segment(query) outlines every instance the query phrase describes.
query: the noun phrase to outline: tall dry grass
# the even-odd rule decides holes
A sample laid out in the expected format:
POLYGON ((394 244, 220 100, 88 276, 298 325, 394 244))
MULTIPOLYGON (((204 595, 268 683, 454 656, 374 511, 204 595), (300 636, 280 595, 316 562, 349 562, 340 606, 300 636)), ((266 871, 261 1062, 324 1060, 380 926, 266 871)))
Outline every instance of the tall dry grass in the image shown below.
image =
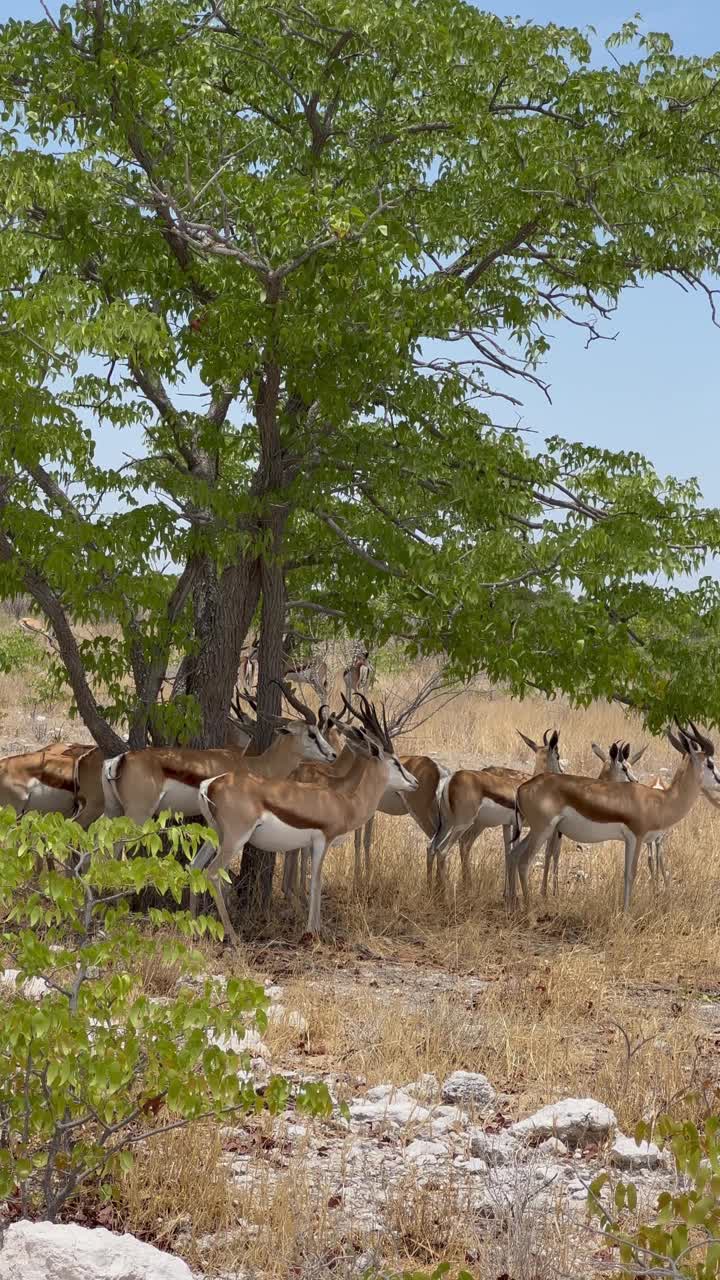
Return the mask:
MULTIPOLYGON (((308 1033, 272 1021, 266 1035, 275 1068, 307 1070, 330 1076, 341 1099, 379 1082, 406 1083, 429 1071, 441 1079, 456 1068, 485 1071, 499 1091, 498 1109, 512 1118, 563 1096, 593 1096, 611 1105, 625 1128, 670 1106, 696 1117, 714 1101, 720 1022, 720 816, 701 799, 667 844, 672 887, 655 895, 645 865, 640 866, 630 915, 621 914, 622 849, 617 843, 581 849, 563 842, 559 898, 539 899, 539 875, 534 879, 537 913, 532 923, 507 913, 502 897, 502 842, 498 833, 486 833, 474 850, 472 889, 464 894, 452 854, 453 883, 447 900, 428 896, 425 881, 425 840, 410 818, 376 820, 370 882, 359 896, 353 888, 353 841, 330 852, 324 868, 324 941, 310 949, 299 947, 305 913, 282 902, 278 875, 272 917, 240 951, 203 944, 209 968, 283 983, 283 1004, 306 1015, 308 1033)), ((125 1176, 116 1206, 117 1224, 181 1252, 208 1275, 245 1270, 277 1280, 291 1275, 318 1280, 357 1275, 358 1256, 368 1242, 339 1229, 332 1209, 336 1191, 310 1166, 301 1143, 271 1175, 260 1157, 241 1186, 232 1179, 227 1145, 218 1131, 206 1125, 139 1148, 136 1168, 125 1176)), ((630 739, 635 747, 649 741, 642 769, 674 768, 678 758, 664 739, 648 739, 635 717, 610 704, 574 711, 563 702, 529 699, 521 703, 469 691, 399 745, 401 752, 427 751, 450 764, 533 764, 515 728, 539 739, 547 728, 559 728, 561 754, 572 772, 597 774, 591 743, 630 739)), ((446 1255, 478 1274, 526 1280, 574 1274, 574 1229, 560 1222, 540 1227, 532 1217, 493 1230, 464 1215, 451 1185, 429 1186, 412 1177, 391 1195, 378 1255, 389 1266, 425 1267, 446 1255)), ((171 992, 176 974, 161 963, 147 965, 143 980, 151 994, 171 992)), ((415 674, 379 684, 402 691, 420 678, 415 674)))
MULTIPOLYGON (((720 963, 720 817, 702 798, 670 837, 666 856, 673 876, 670 890, 654 893, 645 862, 639 866, 631 913, 621 914, 622 846, 613 844, 579 847, 563 842, 559 897, 541 900, 535 876, 536 919, 508 915, 502 897, 502 842, 498 832, 485 833, 473 852, 473 890, 466 896, 457 877, 447 901, 427 896, 423 836, 409 819, 377 818, 370 883, 359 897, 354 891, 352 841, 331 852, 326 861, 323 915, 327 932, 324 945, 310 953, 265 943, 249 948, 267 975, 289 980, 292 1003, 310 1019, 310 1036, 304 1051, 371 1083, 409 1081, 427 1070, 441 1076, 458 1067, 485 1071, 507 1097, 508 1111, 518 1114, 567 1094, 598 1096, 615 1108, 622 1124, 632 1125, 642 1116, 658 1112, 693 1085, 715 1080, 714 1029, 720 1034, 720 963)), ((678 758, 665 739, 649 739, 634 716, 605 703, 577 712, 560 701, 488 699, 469 692, 400 747, 454 759, 532 764, 515 727, 538 739, 551 726, 560 729, 561 752, 572 772, 597 774, 599 766, 590 745, 623 738, 649 746, 641 766, 649 772, 675 767, 678 758)), ((268 928, 269 937, 298 938, 304 916, 279 907, 268 928)))

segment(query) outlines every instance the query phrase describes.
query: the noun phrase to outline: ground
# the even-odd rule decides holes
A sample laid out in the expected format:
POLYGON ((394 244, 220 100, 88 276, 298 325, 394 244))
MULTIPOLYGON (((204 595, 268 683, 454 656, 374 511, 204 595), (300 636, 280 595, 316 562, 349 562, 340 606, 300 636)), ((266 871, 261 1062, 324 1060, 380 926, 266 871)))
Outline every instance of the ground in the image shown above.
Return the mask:
MULTIPOLYGON (((283 904, 278 885, 271 918, 239 950, 206 944, 207 965, 214 973, 252 975, 267 984, 292 1018, 277 1016, 262 1039, 267 1069, 325 1079, 338 1103, 360 1099, 376 1085, 403 1087, 429 1074, 440 1082, 457 1069, 485 1073, 498 1093, 494 1107, 460 1119, 445 1115, 444 1149, 419 1162, 405 1156, 416 1136, 436 1141, 441 1112, 421 1127, 358 1124, 349 1132, 343 1118, 299 1124, 289 1115, 272 1124, 266 1116, 223 1131, 200 1126, 148 1145, 127 1177, 110 1223, 179 1252, 207 1275, 313 1278, 356 1275, 377 1260, 389 1268, 419 1268, 446 1257, 481 1277, 542 1280, 555 1275, 584 1276, 608 1258, 603 1242, 575 1203, 548 1191, 542 1215, 524 1198, 525 1211, 501 1218, 479 1208, 477 1177, 466 1166, 472 1124, 496 1129, 565 1097, 594 1098, 612 1108, 624 1133, 665 1110, 700 1117, 714 1105, 720 1025, 720 818, 702 799, 668 841, 671 888, 655 893, 643 864, 628 917, 619 912, 622 854, 619 845, 562 848, 559 897, 541 900, 535 875, 536 919, 508 915, 502 900, 502 843, 497 833, 486 834, 473 851, 473 889, 464 894, 454 856, 449 900, 427 896, 424 837, 408 817, 377 819, 369 885, 354 893, 352 842, 328 855, 324 884, 324 936, 314 947, 302 946, 303 914, 283 904), (363 1200, 368 1184, 383 1194, 363 1200)), ((450 763, 532 765, 515 727, 538 739, 547 728, 559 727, 561 755, 573 772, 597 774, 592 739, 606 746, 617 737, 650 744, 640 767, 650 775, 678 760, 667 741, 652 739, 619 705, 573 710, 559 700, 514 702, 496 691, 467 691, 400 745, 400 751, 433 753, 450 763)), ((5 743, 34 745, 32 724, 4 677, 5 743)), ((596 1145, 561 1158, 561 1167, 595 1172, 605 1157, 596 1145)), ((175 979, 159 963, 144 975, 150 994, 167 995, 175 979)), ((48 731, 68 729, 61 705, 48 714, 48 731)), ((385 678, 384 687, 397 689, 404 678, 385 678)))

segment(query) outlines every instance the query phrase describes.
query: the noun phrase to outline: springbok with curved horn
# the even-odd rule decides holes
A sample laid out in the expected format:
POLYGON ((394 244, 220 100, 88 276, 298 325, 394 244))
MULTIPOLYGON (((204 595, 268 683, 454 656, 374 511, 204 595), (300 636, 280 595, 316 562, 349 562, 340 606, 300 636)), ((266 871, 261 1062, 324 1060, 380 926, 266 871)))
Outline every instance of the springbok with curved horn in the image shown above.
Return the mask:
POLYGON ((500 767, 489 767, 482 770, 459 770, 452 774, 439 796, 440 819, 428 851, 428 884, 432 882, 433 859, 437 859, 437 879, 444 882, 447 855, 455 842, 459 840, 463 883, 466 888, 470 882, 469 857, 473 845, 481 832, 494 827, 502 827, 505 849, 505 891, 507 895, 509 878, 510 835, 515 818, 515 804, 518 787, 532 776, 561 772, 558 744, 559 730, 545 730, 542 746, 518 729, 519 735, 535 754, 534 775, 500 767))
POLYGON ((518 788, 510 865, 510 901, 514 902, 516 894, 516 871, 519 876, 525 905, 530 908, 529 871, 538 849, 557 832, 581 843, 596 843, 615 840, 622 841, 625 847, 623 910, 629 909, 640 850, 645 843, 656 839, 685 818, 702 791, 714 804, 720 800, 720 774, 715 763, 713 743, 691 722, 686 729, 677 726, 677 734, 669 730, 668 737, 682 759, 669 786, 662 791, 634 782, 624 783, 610 782, 569 775, 556 776, 547 774, 530 780, 518 788), (522 825, 530 828, 524 839, 519 839, 522 825))
POLYGON ((259 776, 286 777, 303 761, 333 761, 337 754, 324 737, 323 730, 329 709, 322 707, 318 716, 303 704, 283 685, 284 696, 304 715, 304 720, 289 722, 283 718, 274 718, 278 735, 266 752, 248 759, 243 748, 199 749, 163 747, 131 751, 106 761, 103 767, 102 779, 107 816, 125 815, 140 825, 164 808, 188 817, 198 816, 201 812, 199 789, 201 783, 222 773, 251 768, 259 776))
MULTIPOLYGON (((638 782, 637 778, 631 768, 645 753, 647 746, 643 747, 630 756, 630 744, 618 740, 612 744, 607 753, 600 745, 593 741, 591 745, 592 751, 604 764, 597 778, 602 781, 623 782, 638 782)), ((561 836, 557 835, 546 845, 542 884, 542 896, 547 897, 549 871, 551 862, 553 869, 553 896, 557 896, 559 891, 559 860, 561 845, 561 836)), ((649 855, 652 860, 652 848, 649 855)))
POLYGON ((347 726, 343 730, 358 754, 353 766, 343 777, 326 779, 322 784, 260 778, 250 773, 230 773, 203 783, 200 788, 202 811, 207 822, 216 828, 220 837, 219 850, 208 842, 197 854, 192 865, 205 870, 226 932, 236 944, 237 936, 227 913, 218 876, 221 869, 227 867, 247 842, 271 852, 290 852, 310 846, 311 852, 311 889, 307 930, 311 935, 320 931, 321 881, 323 864, 328 848, 366 821, 374 810, 381 795, 390 784, 395 790, 413 791, 417 784, 394 754, 386 725, 380 725, 375 708, 363 698, 363 727, 347 726))

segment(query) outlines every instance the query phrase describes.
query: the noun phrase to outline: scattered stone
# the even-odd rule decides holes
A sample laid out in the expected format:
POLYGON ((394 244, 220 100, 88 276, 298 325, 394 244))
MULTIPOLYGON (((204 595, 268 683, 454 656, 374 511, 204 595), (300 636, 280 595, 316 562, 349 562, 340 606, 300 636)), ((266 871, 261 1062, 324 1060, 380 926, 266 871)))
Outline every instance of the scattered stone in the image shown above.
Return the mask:
POLYGON ((488 1170, 488 1164, 484 1159, 471 1157, 470 1159, 459 1156, 452 1162, 455 1168, 464 1173, 471 1175, 480 1175, 487 1174, 488 1170))
POLYGON ((422 1075, 419 1079, 404 1086, 404 1091, 424 1103, 431 1103, 440 1095, 440 1084, 436 1076, 430 1072, 422 1075))
POLYGON ((253 1058, 269 1058, 270 1054, 268 1048, 264 1043, 260 1034, 256 1029, 250 1028, 241 1036, 234 1032, 229 1035, 210 1036, 210 1042, 225 1051, 230 1051, 241 1055, 252 1053, 253 1058))
POLYGON ((53 1224, 49 1222, 30 1222, 23 1220, 13 1224, 4 1231, 0 1260, 0 1280, 66 1280, 193 1280, 190 1270, 184 1261, 161 1251, 129 1234, 116 1235, 103 1228, 88 1229, 74 1224, 53 1224))
POLYGON ((432 1119, 429 1125, 430 1132, 434 1136, 444 1135, 456 1131, 464 1129, 467 1124, 467 1113, 463 1108, 449 1105, 441 1105, 432 1108, 432 1119))
POLYGON ((0 985, 11 989, 13 994, 19 994, 25 998, 33 1000, 41 999, 52 990, 44 979, 39 977, 28 978, 18 986, 17 980, 20 971, 16 969, 7 969, 0 973, 0 985))
POLYGON ((638 1145, 634 1138, 618 1133, 609 1154, 609 1160, 611 1164, 620 1169, 655 1169, 662 1159, 660 1150, 655 1144, 643 1141, 638 1145))
POLYGON ((512 1125, 509 1132, 513 1137, 536 1144, 549 1137, 556 1137, 568 1144, 575 1146, 588 1140, 604 1141, 614 1133, 617 1123, 614 1113, 605 1105, 589 1098, 578 1099, 570 1098, 546 1106, 531 1116, 512 1125))
POLYGON ((442 1088, 442 1101, 448 1104, 460 1105, 466 1108, 482 1109, 492 1105, 496 1097, 496 1091, 484 1074, 465 1071, 454 1071, 444 1082, 442 1088))
POLYGON ((370 1089, 364 1098, 354 1099, 349 1106, 350 1117, 355 1121, 376 1122, 388 1122, 400 1127, 413 1123, 425 1123, 431 1119, 432 1113, 426 1108, 420 1105, 417 1100, 403 1090, 397 1089, 390 1085, 381 1085, 370 1089))
POLYGON ((405 1161, 420 1165, 433 1164, 448 1158, 448 1150, 446 1145, 436 1140, 418 1139, 408 1144, 402 1153, 405 1161))
POLYGON ((309 1030, 309 1025, 307 1020, 302 1013, 296 1010, 292 1010, 288 1011, 282 1004, 271 1004, 267 1010, 267 1017, 269 1022, 281 1023, 297 1031, 301 1035, 306 1036, 309 1030))
POLYGON ((548 1156, 554 1156, 561 1157, 569 1155, 568 1147, 558 1138, 553 1136, 540 1143, 537 1149, 540 1152, 548 1156))
POLYGON ((521 1145, 508 1129, 495 1134, 489 1134, 482 1130, 473 1130, 470 1135, 470 1155, 481 1159, 492 1168, 511 1164, 516 1162, 522 1151, 521 1145))

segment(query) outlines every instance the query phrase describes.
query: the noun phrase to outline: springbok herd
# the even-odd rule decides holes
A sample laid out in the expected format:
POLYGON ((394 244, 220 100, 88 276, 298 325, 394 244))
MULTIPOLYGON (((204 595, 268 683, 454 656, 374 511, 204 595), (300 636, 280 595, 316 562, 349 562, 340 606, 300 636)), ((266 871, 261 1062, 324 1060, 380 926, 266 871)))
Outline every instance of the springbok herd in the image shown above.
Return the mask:
POLYGON ((529 872, 538 850, 546 846, 542 893, 547 894, 549 871, 553 868, 553 892, 558 892, 558 863, 562 836, 583 844, 619 840, 625 845, 623 910, 628 909, 641 848, 647 847, 652 881, 669 880, 662 849, 666 832, 685 817, 701 793, 720 805, 720 781, 712 742, 692 723, 667 734, 680 759, 673 778, 639 781, 632 769, 645 748, 631 755, 629 744, 615 741, 607 751, 592 743, 603 765, 597 778, 568 774, 561 769, 557 730, 546 731, 541 744, 521 735, 536 757, 533 775, 500 766, 451 772, 428 755, 396 756, 384 709, 380 714, 363 693, 351 689, 338 716, 324 704, 316 715, 283 683, 285 698, 301 718, 277 717, 272 745, 260 754, 253 744, 253 722, 245 718, 235 729, 236 745, 214 750, 154 746, 106 759, 98 747, 59 744, 0 761, 0 806, 12 806, 19 815, 31 810, 63 813, 86 828, 99 816, 125 816, 140 824, 164 810, 193 821, 200 817, 218 833, 218 844, 206 841, 192 863, 206 873, 227 936, 238 941, 224 903, 219 875, 249 842, 258 849, 285 853, 283 888, 287 897, 305 896, 306 872, 311 870, 307 932, 320 931, 322 867, 328 848, 355 832, 355 885, 362 884, 362 830, 365 826, 365 878, 369 872, 371 825, 375 812, 412 817, 427 838, 427 885, 445 891, 448 852, 459 843, 463 881, 469 881, 471 849, 481 830, 501 827, 505 846, 505 896, 510 907, 515 903, 518 876, 526 908, 530 906, 529 872))

